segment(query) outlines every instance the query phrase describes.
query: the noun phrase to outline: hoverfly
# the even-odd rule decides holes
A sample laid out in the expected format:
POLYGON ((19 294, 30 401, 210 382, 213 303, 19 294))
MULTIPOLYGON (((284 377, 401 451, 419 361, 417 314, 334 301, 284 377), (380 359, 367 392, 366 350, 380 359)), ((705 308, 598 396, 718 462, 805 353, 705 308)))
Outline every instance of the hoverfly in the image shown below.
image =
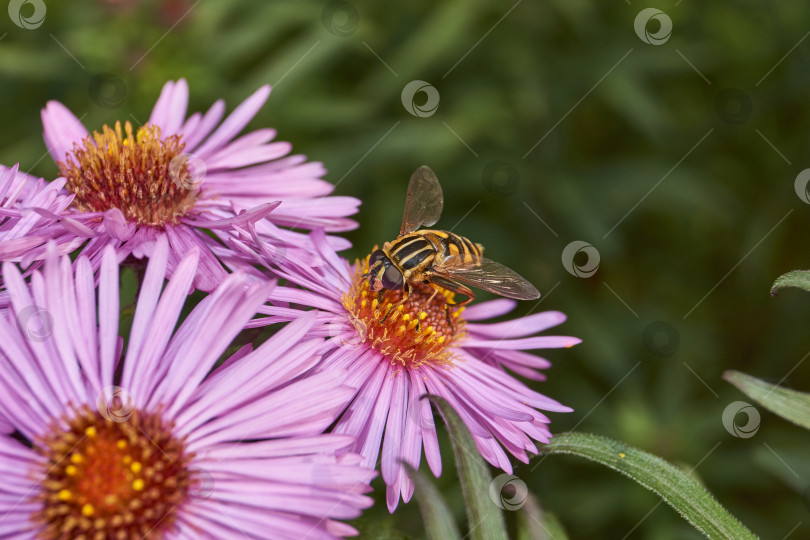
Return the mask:
POLYGON ((387 290, 403 290, 402 304, 407 299, 413 286, 429 286, 435 290, 427 303, 442 289, 465 296, 465 300, 446 304, 446 310, 450 306, 464 306, 476 297, 469 285, 506 297, 521 300, 536 299, 541 295, 532 284, 509 268, 482 256, 484 247, 452 232, 433 229, 416 230, 423 226, 432 227, 439 219, 443 206, 443 194, 436 175, 428 166, 421 166, 412 175, 409 183, 401 228, 397 238, 370 254, 368 272, 362 276, 369 279, 370 288, 381 295, 387 290))

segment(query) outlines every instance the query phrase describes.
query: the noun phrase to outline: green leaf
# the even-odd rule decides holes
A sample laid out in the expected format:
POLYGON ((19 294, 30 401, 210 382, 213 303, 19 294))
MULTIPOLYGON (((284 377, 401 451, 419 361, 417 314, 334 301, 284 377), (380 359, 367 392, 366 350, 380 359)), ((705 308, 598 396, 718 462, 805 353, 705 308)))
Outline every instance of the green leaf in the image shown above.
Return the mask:
POLYGON ((487 464, 480 455, 470 434, 459 415, 446 400, 437 396, 430 396, 431 401, 436 404, 448 428, 456 463, 457 471, 461 485, 470 526, 469 535, 473 540, 507 540, 505 523, 499 507, 490 498, 489 491, 492 480, 487 464))
POLYGON ((428 540, 462 540, 458 530, 452 514, 444 499, 429 477, 416 470, 407 463, 403 463, 416 488, 416 497, 424 523, 426 533, 428 540))
POLYGON ((795 287, 810 291, 810 270, 794 270, 786 273, 777 278, 771 289, 771 294, 776 296, 778 289, 785 287, 795 287))
POLYGON ((357 538, 361 538, 365 540, 412 540, 411 537, 397 530, 394 516, 377 516, 371 517, 364 515, 349 523, 358 530, 357 538))
POLYGON ((518 516, 518 531, 517 540, 569 540, 561 523, 555 515, 542 509, 535 497, 529 494, 518 516))
POLYGON ((785 485, 789 487, 800 497, 809 497, 804 493, 808 488, 806 479, 810 477, 810 462, 808 462, 806 446, 800 443, 790 443, 786 446, 778 443, 756 446, 750 455, 752 463, 768 473, 785 485))
POLYGON ((567 433, 554 437, 549 444, 542 447, 541 454, 567 454, 576 455, 602 464, 624 474, 658 495, 678 512, 689 522, 708 537, 738 540, 758 538, 718 503, 716 499, 697 481, 687 473, 656 456, 605 437, 589 434, 567 433))
POLYGON ((723 373, 723 378, 732 384, 745 394, 768 410, 789 421, 806 429, 810 429, 810 394, 777 386, 738 371, 730 370, 723 373))

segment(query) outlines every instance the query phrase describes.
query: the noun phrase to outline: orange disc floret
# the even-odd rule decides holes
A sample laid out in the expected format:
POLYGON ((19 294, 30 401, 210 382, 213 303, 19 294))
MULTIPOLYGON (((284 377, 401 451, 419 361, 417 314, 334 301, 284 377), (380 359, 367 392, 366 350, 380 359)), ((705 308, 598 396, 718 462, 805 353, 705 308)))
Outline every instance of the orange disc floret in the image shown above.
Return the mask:
POLYGON ((410 295, 403 302, 404 290, 384 290, 381 294, 371 290, 367 278, 363 278, 363 274, 368 271, 368 257, 355 263, 355 271, 350 290, 342 297, 342 302, 362 340, 385 356, 393 363, 409 368, 417 368, 422 365, 449 365, 453 363, 452 343, 464 335, 465 320, 461 316, 465 307, 452 306, 454 293, 443 289, 434 295, 435 289, 427 284, 412 284, 410 295))
POLYGON ((148 124, 140 127, 135 134, 128 120, 122 129, 121 122, 116 122, 114 129, 104 125, 101 133, 95 132, 74 145, 72 152, 59 162, 60 174, 67 179, 66 188, 75 194, 73 206, 83 212, 102 212, 115 208, 119 209, 128 220, 143 225, 159 226, 168 223, 177 223, 178 219, 193 207, 197 196, 199 183, 194 180, 188 157, 182 153, 185 146, 180 135, 172 135, 162 139, 160 127, 148 124))
POLYGON ((72 419, 66 419, 67 425, 54 424, 49 431, 35 446, 44 458, 44 473, 40 483, 41 489, 37 497, 43 505, 31 518, 41 525, 41 537, 48 539, 75 538, 98 539, 159 538, 174 526, 177 512, 188 496, 190 484, 195 480, 188 464, 192 456, 185 452, 183 442, 174 437, 159 415, 134 411, 124 422, 112 420, 95 411, 84 407, 72 419))

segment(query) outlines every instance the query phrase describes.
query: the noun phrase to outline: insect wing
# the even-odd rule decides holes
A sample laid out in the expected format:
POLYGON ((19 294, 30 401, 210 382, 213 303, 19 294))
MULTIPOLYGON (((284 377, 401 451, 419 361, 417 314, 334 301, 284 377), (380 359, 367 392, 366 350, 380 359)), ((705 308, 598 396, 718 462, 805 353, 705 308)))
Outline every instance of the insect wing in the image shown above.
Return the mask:
POLYGON ((511 269, 490 259, 482 258, 476 262, 465 261, 462 256, 451 256, 439 265, 433 268, 434 273, 447 279, 456 281, 482 289, 498 295, 519 300, 529 300, 539 298, 541 293, 528 281, 511 269))
POLYGON ((400 232, 400 236, 414 231, 421 226, 432 226, 439 220, 443 206, 443 192, 435 174, 428 166, 421 166, 411 176, 407 193, 405 208, 400 232))

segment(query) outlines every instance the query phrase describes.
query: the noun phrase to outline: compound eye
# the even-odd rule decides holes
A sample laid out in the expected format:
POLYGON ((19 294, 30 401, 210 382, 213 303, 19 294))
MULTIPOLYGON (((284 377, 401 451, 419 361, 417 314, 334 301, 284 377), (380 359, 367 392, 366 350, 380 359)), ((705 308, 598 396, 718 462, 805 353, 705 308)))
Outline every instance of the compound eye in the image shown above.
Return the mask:
POLYGON ((389 266, 384 273, 381 280, 383 287, 390 290, 394 290, 401 289, 404 285, 404 279, 402 274, 395 266, 389 266))
POLYGON ((382 259, 386 257, 384 252, 382 250, 378 249, 373 252, 370 256, 369 261, 369 268, 370 268, 376 263, 382 259))

